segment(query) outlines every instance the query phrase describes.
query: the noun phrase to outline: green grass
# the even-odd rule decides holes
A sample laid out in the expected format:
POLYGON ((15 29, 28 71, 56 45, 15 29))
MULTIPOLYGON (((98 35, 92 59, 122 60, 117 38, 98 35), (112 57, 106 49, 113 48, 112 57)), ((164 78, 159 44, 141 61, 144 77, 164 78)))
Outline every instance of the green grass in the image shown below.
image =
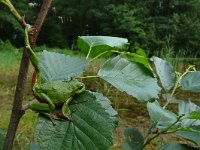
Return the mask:
POLYGON ((8 51, 0 51, 0 67, 1 71, 2 69, 11 70, 12 70, 18 67, 19 67, 20 62, 21 58, 21 54, 22 56, 21 52, 19 52, 14 50, 10 51, 12 50, 8 51))
MULTIPOLYGON (((0 42, 0 68, 1 70, 4 69, 12 70, 19 67, 21 58, 22 56, 23 48, 16 48, 8 41, 5 42, 1 41, 0 42)), ((77 50, 76 52, 75 50, 73 51, 68 49, 52 48, 47 47, 45 45, 41 46, 35 47, 34 51, 38 52, 39 53, 43 51, 43 50, 47 50, 48 51, 61 53, 67 55, 73 56, 84 57, 84 56, 81 52, 77 50)))

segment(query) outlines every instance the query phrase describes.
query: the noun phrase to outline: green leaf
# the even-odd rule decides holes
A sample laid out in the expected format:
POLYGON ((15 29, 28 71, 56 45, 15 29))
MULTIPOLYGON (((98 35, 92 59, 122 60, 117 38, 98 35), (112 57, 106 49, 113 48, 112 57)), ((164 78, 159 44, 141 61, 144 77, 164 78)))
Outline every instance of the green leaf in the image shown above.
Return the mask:
POLYGON ((42 117, 39 117, 36 128, 35 137, 35 142, 40 146, 40 150, 52 149, 53 150, 78 150, 76 149, 83 150, 108 150, 112 144, 113 138, 113 133, 117 125, 116 111, 112 108, 110 103, 108 99, 101 94, 97 93, 93 93, 88 91, 85 91, 73 99, 70 103, 70 110, 73 111, 72 116, 73 121, 55 121, 55 127, 50 120, 42 117))
POLYGON ((161 150, 199 150, 196 148, 194 148, 187 145, 185 144, 175 143, 173 144, 167 144, 163 146, 160 148, 158 149, 161 150))
POLYGON ((189 119, 196 119, 200 120, 200 111, 193 111, 191 112, 187 115, 188 120, 189 119))
POLYGON ((134 60, 135 62, 143 64, 148 70, 152 72, 152 76, 153 74, 152 69, 150 65, 149 64, 147 56, 144 50, 140 49, 135 52, 137 53, 130 53, 130 55, 134 57, 134 60))
MULTIPOLYGON (((157 101, 155 102, 148 102, 147 104, 147 108, 152 121, 156 124, 157 128, 166 128, 168 127, 177 121, 177 115, 172 112, 162 108, 157 101)), ((175 124, 174 127, 176 126, 175 124)))
POLYGON ((49 52, 45 50, 41 53, 40 59, 41 75, 43 79, 46 83, 47 81, 64 80, 71 80, 71 79, 79 76, 82 75, 83 71, 88 67, 88 62, 75 57, 65 56, 67 55, 51 52, 49 52))
POLYGON ((200 77, 200 71, 195 71, 197 72, 190 72, 185 76, 183 77, 180 83, 182 90, 193 92, 200 92, 200 79, 199 81, 200 77))
POLYGON ((200 111, 200 107, 196 105, 190 101, 181 101, 179 104, 179 115, 185 115, 185 118, 187 119, 182 120, 181 125, 181 126, 185 127, 196 126, 200 125, 200 120, 194 119, 190 118, 192 119, 188 119, 188 115, 191 115, 189 114, 195 111, 199 112, 200 111))
POLYGON ((124 138, 123 145, 123 150, 141 150, 142 147, 144 143, 144 140, 142 135, 137 129, 133 128, 127 128, 126 130, 125 128, 124 134, 125 140, 124 138))
POLYGON ((5 135, 2 129, 0 129, 0 150, 3 148, 4 141, 5 135))
POLYGON ((127 48, 129 44, 127 39, 123 38, 116 37, 104 36, 79 36, 78 39, 77 43, 78 47, 79 48, 83 51, 86 56, 89 52, 89 56, 93 58, 94 57, 104 52, 108 51, 112 49, 127 49, 127 48))
POLYGON ((118 56, 106 62, 103 66, 99 71, 98 74, 101 78, 105 80, 114 86, 121 91, 124 91, 130 95, 136 97, 139 101, 143 102, 148 101, 152 99, 158 98, 158 95, 161 89, 160 88, 157 83, 157 80, 151 76, 151 75, 146 72, 147 70, 146 68, 139 64, 134 62, 132 63, 127 60, 122 58, 118 56))
POLYGON ((188 140, 189 140, 194 143, 198 145, 200 145, 200 126, 195 126, 197 127, 187 128, 183 128, 179 131, 176 132, 176 134, 188 140))
POLYGON ((162 85, 165 90, 169 90, 174 86, 175 82, 175 72, 173 66, 172 67, 171 63, 167 62, 168 61, 163 60, 160 58, 153 56, 155 57, 152 57, 153 62, 154 62, 157 74, 159 77, 162 85))
POLYGON ((30 144, 29 149, 30 150, 40 150, 40 148, 38 144, 30 144))

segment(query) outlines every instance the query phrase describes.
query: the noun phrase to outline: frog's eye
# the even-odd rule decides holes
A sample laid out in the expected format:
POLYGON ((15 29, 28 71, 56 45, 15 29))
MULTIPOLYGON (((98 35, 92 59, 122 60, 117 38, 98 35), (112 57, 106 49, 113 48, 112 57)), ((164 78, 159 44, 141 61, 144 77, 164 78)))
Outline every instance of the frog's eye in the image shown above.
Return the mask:
POLYGON ((84 88, 84 85, 80 85, 78 89, 80 90, 84 88))

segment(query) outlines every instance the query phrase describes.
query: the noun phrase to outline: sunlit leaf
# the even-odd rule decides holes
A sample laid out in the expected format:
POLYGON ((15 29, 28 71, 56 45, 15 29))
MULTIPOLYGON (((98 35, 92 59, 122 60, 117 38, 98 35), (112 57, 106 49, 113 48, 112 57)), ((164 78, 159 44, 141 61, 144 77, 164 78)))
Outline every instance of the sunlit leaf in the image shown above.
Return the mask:
POLYGON ((190 112, 187 116, 187 118, 192 119, 196 119, 200 120, 200 110, 198 111, 194 111, 190 112))
POLYGON ((87 55, 89 51, 89 57, 94 57, 104 52, 108 51, 112 49, 127 49, 127 48, 129 44, 127 39, 123 38, 107 36, 79 36, 78 38, 77 45, 78 43, 78 48, 79 48, 87 55))
POLYGON ((152 99, 158 98, 158 95, 161 89, 160 88, 157 83, 157 80, 154 78, 148 73, 147 74, 147 69, 140 64, 132 62, 127 61, 129 60, 124 59, 119 56, 116 57, 106 62, 103 66, 98 73, 99 76, 114 86, 121 91, 124 91, 130 95, 137 98, 138 100, 143 102, 148 101, 152 99))
POLYGON ((88 62, 75 57, 65 56, 67 55, 51 52, 49 52, 44 50, 41 54, 40 59, 41 75, 43 79, 46 83, 47 81, 64 80, 71 80, 71 79, 79 76, 82 75, 83 71, 88 67, 88 62))
POLYGON ((101 94, 97 93, 93 93, 88 91, 85 91, 73 99, 70 104, 70 110, 73 111, 72 116, 73 121, 63 121, 55 120, 55 127, 50 120, 42 117, 39 117, 36 128, 35 137, 35 142, 40 146, 40 150, 45 150, 49 149, 56 150, 78 150, 76 149, 83 150, 108 150, 111 145, 112 145, 113 141, 113 133, 117 125, 116 111, 112 108, 110 103, 108 99, 101 94))
MULTIPOLYGON (((134 60, 135 62, 143 64, 151 73, 152 71, 152 69, 150 65, 149 66, 149 62, 146 54, 144 50, 140 49, 135 52, 137 53, 130 53, 130 55, 134 57, 134 60)), ((152 74, 153 76, 153 73, 152 74)))
POLYGON ((195 71, 197 72, 190 72, 185 76, 183 77, 180 83, 182 89, 186 91, 195 92, 200 92, 200 79, 199 81, 200 77, 200 71, 195 71))
POLYGON ((141 150, 142 147, 144 142, 144 139, 142 135, 137 129, 133 128, 127 128, 124 132, 124 137, 123 146, 123 150, 141 150))
POLYGON ((174 86, 175 82, 175 72, 173 66, 168 62, 162 59, 157 57, 153 57, 152 59, 155 65, 156 71, 160 79, 162 85, 165 90, 169 90, 174 86))

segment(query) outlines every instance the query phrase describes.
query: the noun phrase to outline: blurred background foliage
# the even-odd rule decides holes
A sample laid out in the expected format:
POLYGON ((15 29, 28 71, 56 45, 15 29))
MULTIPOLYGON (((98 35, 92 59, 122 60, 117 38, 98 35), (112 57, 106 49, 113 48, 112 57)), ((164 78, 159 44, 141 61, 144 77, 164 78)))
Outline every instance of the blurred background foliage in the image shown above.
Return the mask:
MULTIPOLYGON (((108 35, 128 38, 130 42, 130 47, 129 51, 134 51, 139 48, 147 50, 150 55, 156 54, 161 55, 169 50, 172 55, 177 53, 185 56, 192 57, 200 55, 200 0, 117 0, 54 0, 52 7, 40 34, 38 41, 38 45, 45 45, 49 47, 69 48, 76 49, 76 40, 78 35, 108 35)), ((23 47, 23 34, 20 27, 7 10, 0 5, 0 40, 4 41, 9 40, 15 47, 23 47)), ((13 3, 22 15, 24 15, 28 23, 33 24, 42 2, 41 0, 14 0, 13 3)))

